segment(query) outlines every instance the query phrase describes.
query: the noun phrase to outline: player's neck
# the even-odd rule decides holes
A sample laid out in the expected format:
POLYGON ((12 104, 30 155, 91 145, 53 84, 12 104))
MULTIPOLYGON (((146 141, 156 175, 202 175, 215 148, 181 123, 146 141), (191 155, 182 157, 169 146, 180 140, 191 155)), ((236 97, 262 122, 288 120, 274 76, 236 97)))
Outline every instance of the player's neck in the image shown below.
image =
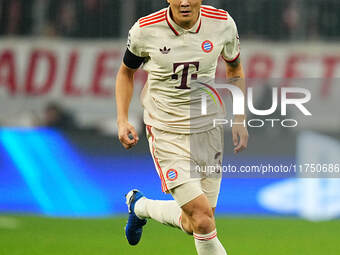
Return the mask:
POLYGON ((192 28, 196 23, 199 17, 199 12, 194 18, 189 21, 182 21, 176 18, 172 13, 171 8, 169 8, 170 10, 170 16, 175 23, 179 26, 182 27, 182 28, 187 30, 192 28))

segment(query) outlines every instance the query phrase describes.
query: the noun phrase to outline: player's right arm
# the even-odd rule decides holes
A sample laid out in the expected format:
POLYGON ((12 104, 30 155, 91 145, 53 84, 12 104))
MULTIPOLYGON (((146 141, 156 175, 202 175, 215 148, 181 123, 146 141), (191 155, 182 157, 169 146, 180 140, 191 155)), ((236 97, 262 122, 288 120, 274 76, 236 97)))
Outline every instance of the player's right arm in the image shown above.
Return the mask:
POLYGON ((141 65, 145 60, 148 55, 144 49, 143 38, 138 22, 130 29, 128 38, 127 47, 122 63, 117 75, 116 80, 116 89, 115 89, 117 109, 117 116, 118 136, 120 141, 125 148, 128 149, 136 145, 139 139, 137 133, 135 129, 128 121, 128 116, 129 106, 133 95, 134 79, 134 74, 141 65))
POLYGON ((117 75, 116 80, 116 88, 115 95, 116 93, 117 116, 118 136, 121 143, 126 149, 133 147, 139 141, 138 135, 135 129, 128 121, 128 113, 129 107, 133 94, 134 83, 133 82, 134 78, 134 74, 137 69, 130 68, 123 63, 122 63, 117 75), (132 136, 130 140, 129 135, 132 136))

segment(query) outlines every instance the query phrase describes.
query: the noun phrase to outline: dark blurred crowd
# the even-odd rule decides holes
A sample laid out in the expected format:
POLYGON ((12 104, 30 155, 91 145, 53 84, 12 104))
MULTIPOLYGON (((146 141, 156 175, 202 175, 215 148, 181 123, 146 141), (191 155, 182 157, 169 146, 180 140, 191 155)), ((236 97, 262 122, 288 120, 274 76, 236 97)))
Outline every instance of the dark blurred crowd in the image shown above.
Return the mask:
POLYGON ((249 38, 255 38, 277 40, 308 40, 312 39, 333 40, 340 40, 340 0, 244 0, 240 1, 228 0, 215 0, 221 3, 221 7, 229 10, 232 15, 237 22, 240 34, 249 38))
MULTIPOLYGON (((137 18, 145 15, 167 6, 166 0, 0 0, 0 35, 30 35, 57 36, 81 38, 107 38, 126 37, 127 30, 137 18)), ((228 10, 237 22, 240 35, 247 38, 279 40, 340 39, 340 0, 244 0, 240 1, 230 0, 204 0, 203 4, 210 4, 228 10)))
POLYGON ((112 0, 0 0, 0 35, 33 35, 56 36, 94 38, 107 37, 118 37, 120 32, 120 1, 112 0))

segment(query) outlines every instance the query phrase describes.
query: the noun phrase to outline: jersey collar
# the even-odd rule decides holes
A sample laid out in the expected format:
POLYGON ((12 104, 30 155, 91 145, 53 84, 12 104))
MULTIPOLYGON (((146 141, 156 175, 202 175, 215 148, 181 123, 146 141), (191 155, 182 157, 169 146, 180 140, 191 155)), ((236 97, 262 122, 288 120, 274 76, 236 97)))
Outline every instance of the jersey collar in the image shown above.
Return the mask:
POLYGON ((199 17, 197 21, 194 26, 190 29, 187 30, 181 27, 174 22, 170 15, 170 6, 169 6, 166 11, 166 20, 169 27, 174 33, 177 37, 178 36, 182 34, 187 31, 187 32, 194 33, 198 33, 201 27, 201 12, 199 13, 199 17))

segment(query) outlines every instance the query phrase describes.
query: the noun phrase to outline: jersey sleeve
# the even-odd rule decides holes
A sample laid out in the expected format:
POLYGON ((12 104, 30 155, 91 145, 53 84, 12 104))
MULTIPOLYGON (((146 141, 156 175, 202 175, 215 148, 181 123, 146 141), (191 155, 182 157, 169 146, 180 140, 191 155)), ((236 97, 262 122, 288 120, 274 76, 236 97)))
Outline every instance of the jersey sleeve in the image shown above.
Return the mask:
POLYGON ((130 30, 128 36, 127 47, 129 51, 133 54, 138 57, 148 57, 148 54, 145 49, 145 38, 143 38, 142 31, 140 27, 138 22, 136 22, 132 28, 130 30))
POLYGON ((228 27, 227 32, 229 35, 227 40, 224 46, 221 54, 225 61, 230 62, 234 62, 239 57, 240 53, 240 44, 239 37, 236 24, 235 23, 235 22, 230 15, 228 20, 229 24, 228 27))

